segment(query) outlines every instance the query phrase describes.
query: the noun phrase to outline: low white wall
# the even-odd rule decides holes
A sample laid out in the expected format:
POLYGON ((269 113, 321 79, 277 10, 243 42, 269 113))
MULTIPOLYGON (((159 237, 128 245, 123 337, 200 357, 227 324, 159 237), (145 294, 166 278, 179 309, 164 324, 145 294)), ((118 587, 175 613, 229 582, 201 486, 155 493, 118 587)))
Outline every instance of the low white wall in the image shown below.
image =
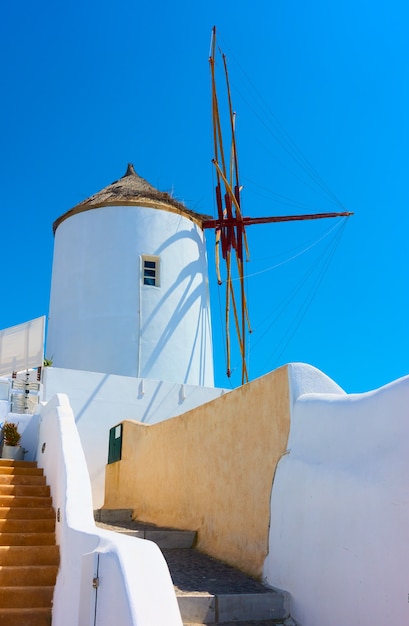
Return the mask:
POLYGON ((303 385, 304 373, 306 382, 310 373, 307 366, 290 366, 290 385, 293 390, 292 420, 287 453, 278 464, 272 492, 269 555, 265 561, 264 576, 270 585, 285 589, 292 594, 292 616, 303 626, 339 626, 343 624, 380 625, 409 623, 409 500, 408 493, 409 471, 409 377, 401 379, 376 391, 364 394, 347 396, 338 388, 318 376, 319 393, 312 393, 311 381, 303 385))
POLYGON ((223 394, 225 390, 141 379, 99 373, 46 367, 43 372, 43 398, 46 402, 58 393, 65 393, 69 398, 85 455, 91 480, 94 509, 100 508, 104 503, 105 480, 105 468, 108 458, 109 429, 125 419, 131 419, 146 423, 156 423, 175 416, 205 403, 223 394))
POLYGON ((20 445, 26 450, 24 458, 27 461, 35 460, 38 440, 38 414, 39 408, 37 405, 35 414, 30 414, 14 413, 10 412, 11 405, 10 400, 12 378, 0 378, 0 426, 6 421, 16 423, 19 431, 22 436, 20 445))
POLYGON ((52 626, 78 625, 83 626, 111 626, 116 623, 126 626, 181 626, 182 624, 168 568, 158 547, 151 542, 112 533, 97 528, 94 523, 90 482, 85 459, 67 396, 61 394, 56 396, 46 405, 41 408, 39 438, 37 454, 38 466, 44 468, 57 514, 56 531, 57 541, 60 546, 60 567, 54 594, 52 626), (96 575, 100 578, 97 591, 93 587, 93 579, 96 575), (161 595, 158 603, 158 588, 161 595))
POLYGON ((26 451, 24 458, 24 460, 29 461, 35 460, 38 442, 38 414, 27 414, 11 413, 8 411, 9 407, 9 403, 0 401, 0 425, 6 421, 17 424, 19 433, 21 434, 21 440, 20 444, 26 451))

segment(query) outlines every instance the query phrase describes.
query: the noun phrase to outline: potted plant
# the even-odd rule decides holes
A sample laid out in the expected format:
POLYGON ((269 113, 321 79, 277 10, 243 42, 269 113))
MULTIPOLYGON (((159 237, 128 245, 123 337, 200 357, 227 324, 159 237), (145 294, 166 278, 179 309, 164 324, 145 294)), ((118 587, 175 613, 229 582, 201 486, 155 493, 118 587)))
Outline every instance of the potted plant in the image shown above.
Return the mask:
POLYGON ((2 458, 6 459, 23 460, 24 456, 24 451, 20 444, 21 439, 21 435, 18 430, 18 424, 11 422, 5 422, 3 426, 3 443, 2 458))

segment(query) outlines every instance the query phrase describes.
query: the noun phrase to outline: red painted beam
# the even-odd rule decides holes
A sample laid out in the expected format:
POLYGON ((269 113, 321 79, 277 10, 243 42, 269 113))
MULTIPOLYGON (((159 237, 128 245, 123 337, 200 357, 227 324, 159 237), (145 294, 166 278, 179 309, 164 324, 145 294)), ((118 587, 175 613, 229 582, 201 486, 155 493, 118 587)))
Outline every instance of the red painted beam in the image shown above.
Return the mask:
POLYGON ((203 221, 202 224, 203 229, 223 227, 235 226, 240 222, 244 227, 255 224, 262 224, 284 222, 308 220, 352 216, 352 212, 345 211, 345 212, 324 213, 297 215, 264 217, 253 218, 249 217, 231 218, 223 218, 222 220, 216 219, 203 221))

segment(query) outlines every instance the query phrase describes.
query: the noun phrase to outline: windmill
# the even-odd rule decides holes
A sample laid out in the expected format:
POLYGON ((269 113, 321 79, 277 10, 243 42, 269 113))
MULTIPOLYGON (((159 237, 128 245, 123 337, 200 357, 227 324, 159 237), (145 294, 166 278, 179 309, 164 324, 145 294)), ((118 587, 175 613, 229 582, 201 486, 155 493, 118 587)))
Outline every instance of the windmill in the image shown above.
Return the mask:
POLYGON ((245 289, 245 276, 244 261, 250 256, 246 233, 246 227, 251 225, 293 221, 297 221, 351 216, 351 211, 265 217, 246 217, 241 214, 241 191, 235 130, 235 114, 233 110, 226 56, 221 52, 226 86, 230 135, 229 155, 226 152, 223 137, 216 81, 216 27, 212 31, 211 49, 209 59, 211 78, 212 123, 214 154, 212 161, 215 169, 216 179, 215 191, 217 212, 217 218, 203 221, 203 229, 215 229, 216 237, 216 272, 219 285, 223 284, 220 270, 221 256, 225 264, 226 275, 225 284, 226 367, 227 377, 231 377, 231 326, 234 326, 238 340, 241 359, 241 379, 243 384, 249 380, 247 362, 246 331, 251 332, 245 289), (239 289, 236 295, 233 279, 233 267, 237 270, 239 289))

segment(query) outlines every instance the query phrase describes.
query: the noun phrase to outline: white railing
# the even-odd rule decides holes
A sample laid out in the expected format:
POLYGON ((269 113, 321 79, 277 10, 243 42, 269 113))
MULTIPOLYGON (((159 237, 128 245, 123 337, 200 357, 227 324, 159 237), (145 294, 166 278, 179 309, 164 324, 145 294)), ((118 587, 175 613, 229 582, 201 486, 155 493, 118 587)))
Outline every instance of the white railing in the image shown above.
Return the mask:
POLYGON ((167 565, 158 547, 151 542, 109 532, 96 527, 94 522, 90 480, 73 413, 66 395, 57 393, 40 411, 39 437, 37 452, 38 465, 43 468, 50 486, 57 519, 56 526, 57 543, 60 547, 60 567, 54 594, 52 626, 111 626, 116 623, 125 626, 183 626, 167 565))

